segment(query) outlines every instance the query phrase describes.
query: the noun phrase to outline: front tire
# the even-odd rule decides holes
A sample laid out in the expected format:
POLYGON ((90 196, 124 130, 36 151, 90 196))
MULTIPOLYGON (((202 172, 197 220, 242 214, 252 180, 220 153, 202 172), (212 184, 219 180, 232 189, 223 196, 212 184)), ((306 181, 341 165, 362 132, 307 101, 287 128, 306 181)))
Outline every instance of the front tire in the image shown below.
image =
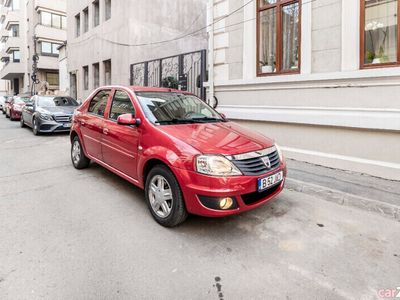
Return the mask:
POLYGON ((25 126, 24 120, 21 114, 20 123, 20 127, 22 128, 26 127, 25 126))
POLYGON ((75 136, 72 142, 71 149, 71 158, 73 165, 76 169, 83 169, 88 167, 90 163, 90 159, 85 156, 82 145, 78 136, 75 136))
POLYGON ((180 186, 171 170, 162 165, 156 165, 149 173, 146 179, 145 190, 146 202, 153 217, 160 225, 167 227, 174 227, 184 222, 188 216, 184 201, 183 195, 180 186))
POLYGON ((36 136, 40 135, 40 131, 38 122, 36 118, 33 118, 32 127, 33 134, 36 136))

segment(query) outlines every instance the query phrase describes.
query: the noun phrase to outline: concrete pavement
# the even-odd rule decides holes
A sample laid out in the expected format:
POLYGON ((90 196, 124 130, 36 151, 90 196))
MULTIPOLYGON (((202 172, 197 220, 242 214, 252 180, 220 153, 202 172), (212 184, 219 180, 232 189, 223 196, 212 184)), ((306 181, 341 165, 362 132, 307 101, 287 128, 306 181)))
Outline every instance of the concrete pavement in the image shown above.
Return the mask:
POLYGON ((176 229, 165 229, 152 220, 145 204, 142 191, 100 167, 93 164, 88 170, 77 171, 71 165, 69 155, 69 141, 67 135, 34 136, 29 129, 19 129, 19 122, 11 122, 0 116, 0 299, 246 299, 377 299, 379 289, 394 289, 400 285, 400 223, 359 209, 342 206, 299 192, 286 190, 273 202, 253 211, 225 219, 213 219, 190 217, 186 223, 176 229))

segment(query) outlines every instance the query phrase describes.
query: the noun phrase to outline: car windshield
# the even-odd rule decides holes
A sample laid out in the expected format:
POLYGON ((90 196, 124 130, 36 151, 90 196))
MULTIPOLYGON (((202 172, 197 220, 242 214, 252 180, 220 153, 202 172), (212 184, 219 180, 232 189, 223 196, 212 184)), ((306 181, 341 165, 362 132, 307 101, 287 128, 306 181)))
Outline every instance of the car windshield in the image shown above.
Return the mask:
POLYGON ((17 104, 22 104, 26 103, 30 101, 30 98, 22 97, 15 97, 14 99, 14 103, 17 104))
POLYGON ((218 122, 225 122, 225 120, 214 110, 201 100, 195 96, 181 93, 159 92, 136 92, 139 102, 146 116, 152 123, 161 125, 193 123, 218 122))
POLYGON ((47 107, 66 106, 77 106, 79 105, 73 98, 69 97, 39 97, 38 100, 38 106, 41 107, 47 107))

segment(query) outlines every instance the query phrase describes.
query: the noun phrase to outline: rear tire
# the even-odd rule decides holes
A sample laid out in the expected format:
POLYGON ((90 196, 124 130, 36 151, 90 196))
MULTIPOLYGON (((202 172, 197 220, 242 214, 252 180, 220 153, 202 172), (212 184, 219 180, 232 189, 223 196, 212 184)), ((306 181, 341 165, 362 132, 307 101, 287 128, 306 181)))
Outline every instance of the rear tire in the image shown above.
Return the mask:
POLYGON ((149 173, 146 179, 145 192, 146 201, 153 218, 161 225, 167 227, 174 227, 184 222, 188 216, 182 192, 178 182, 170 169, 163 165, 156 165, 149 173), (162 200, 167 199, 169 200, 162 200))
POLYGON ((88 167, 90 163, 90 159, 85 156, 82 145, 78 136, 75 136, 72 142, 71 147, 71 158, 73 165, 76 169, 83 169, 88 167))

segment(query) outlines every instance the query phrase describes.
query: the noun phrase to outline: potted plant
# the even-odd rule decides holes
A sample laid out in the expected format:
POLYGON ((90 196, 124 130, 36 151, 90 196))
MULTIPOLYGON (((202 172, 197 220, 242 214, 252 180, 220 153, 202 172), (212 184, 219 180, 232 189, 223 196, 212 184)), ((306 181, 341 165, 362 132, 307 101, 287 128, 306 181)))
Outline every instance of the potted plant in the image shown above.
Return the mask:
POLYGON ((272 73, 273 71, 273 67, 269 65, 267 61, 260 61, 261 68, 261 72, 264 73, 272 73))

